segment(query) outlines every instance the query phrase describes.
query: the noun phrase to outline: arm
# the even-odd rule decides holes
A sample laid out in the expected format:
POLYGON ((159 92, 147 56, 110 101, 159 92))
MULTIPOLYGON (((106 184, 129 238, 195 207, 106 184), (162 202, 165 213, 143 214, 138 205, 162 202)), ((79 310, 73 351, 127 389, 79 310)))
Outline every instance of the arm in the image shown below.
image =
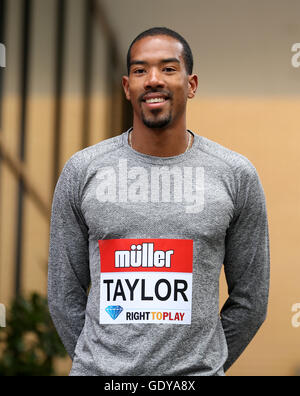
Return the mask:
POLYGON ((48 271, 48 302, 51 315, 59 335, 70 357, 73 358, 77 341, 84 325, 88 288, 90 284, 88 238, 88 230, 79 208, 79 193, 77 173, 70 160, 66 165, 60 177, 55 190, 52 209, 48 271))
POLYGON ((236 361, 252 339, 266 318, 269 287, 269 242, 267 216, 264 192, 255 169, 251 167, 245 175, 238 177, 238 192, 235 215, 228 230, 226 238, 226 248, 224 264, 225 275, 227 280, 229 297, 221 310, 221 318, 227 342, 229 355, 224 367, 225 372, 236 361))

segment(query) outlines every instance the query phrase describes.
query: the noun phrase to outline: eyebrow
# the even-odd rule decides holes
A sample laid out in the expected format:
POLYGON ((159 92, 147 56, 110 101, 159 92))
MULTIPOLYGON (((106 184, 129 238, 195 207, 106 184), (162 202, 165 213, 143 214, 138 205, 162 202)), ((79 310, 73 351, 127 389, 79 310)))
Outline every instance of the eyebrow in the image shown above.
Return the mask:
MULTIPOLYGON (((180 60, 176 58, 166 58, 168 59, 164 59, 159 62, 162 63, 170 63, 175 62, 179 64, 180 62, 180 60)), ((148 63, 149 62, 138 60, 134 60, 130 62, 130 67, 134 65, 147 65, 148 63)))

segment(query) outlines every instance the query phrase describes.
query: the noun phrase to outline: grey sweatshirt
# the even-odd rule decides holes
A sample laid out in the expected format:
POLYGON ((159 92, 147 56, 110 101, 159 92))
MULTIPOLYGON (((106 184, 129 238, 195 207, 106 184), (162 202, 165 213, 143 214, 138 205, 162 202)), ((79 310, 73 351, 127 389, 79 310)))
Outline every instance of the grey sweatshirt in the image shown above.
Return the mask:
POLYGON ((194 133, 194 144, 186 153, 171 157, 157 157, 140 153, 129 147, 127 131, 118 136, 101 142, 77 153, 66 163, 56 187, 52 210, 49 261, 48 294, 49 307, 55 326, 73 362, 71 376, 112 376, 177 375, 222 376, 240 355, 254 336, 266 317, 269 286, 269 247, 267 218, 264 192, 255 168, 246 158, 194 133), (220 272, 223 264, 228 285, 228 298, 221 310, 219 306, 219 284, 220 272))

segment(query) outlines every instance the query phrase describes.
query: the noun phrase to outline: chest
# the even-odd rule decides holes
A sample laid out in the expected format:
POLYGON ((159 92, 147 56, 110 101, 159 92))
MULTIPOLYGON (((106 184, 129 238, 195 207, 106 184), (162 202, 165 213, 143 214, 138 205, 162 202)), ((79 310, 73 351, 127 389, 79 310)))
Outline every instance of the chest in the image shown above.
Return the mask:
POLYGON ((142 167, 134 167, 128 168, 127 163, 119 164, 117 173, 115 167, 108 166, 91 172, 85 183, 81 209, 89 229, 91 238, 98 240, 103 239, 134 237, 152 237, 169 236, 190 238, 194 239, 219 240, 225 237, 226 231, 234 213, 233 192, 229 181, 216 172, 211 171, 203 166, 193 167, 151 167, 147 169, 142 167))

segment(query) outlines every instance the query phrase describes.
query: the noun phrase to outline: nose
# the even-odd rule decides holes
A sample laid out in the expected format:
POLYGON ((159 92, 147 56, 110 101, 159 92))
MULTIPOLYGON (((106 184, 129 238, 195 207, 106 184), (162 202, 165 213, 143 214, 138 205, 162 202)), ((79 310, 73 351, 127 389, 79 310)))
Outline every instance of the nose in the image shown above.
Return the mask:
POLYGON ((155 68, 151 68, 148 73, 144 83, 144 86, 145 90, 148 90, 152 88, 163 88, 165 85, 160 72, 155 68))

